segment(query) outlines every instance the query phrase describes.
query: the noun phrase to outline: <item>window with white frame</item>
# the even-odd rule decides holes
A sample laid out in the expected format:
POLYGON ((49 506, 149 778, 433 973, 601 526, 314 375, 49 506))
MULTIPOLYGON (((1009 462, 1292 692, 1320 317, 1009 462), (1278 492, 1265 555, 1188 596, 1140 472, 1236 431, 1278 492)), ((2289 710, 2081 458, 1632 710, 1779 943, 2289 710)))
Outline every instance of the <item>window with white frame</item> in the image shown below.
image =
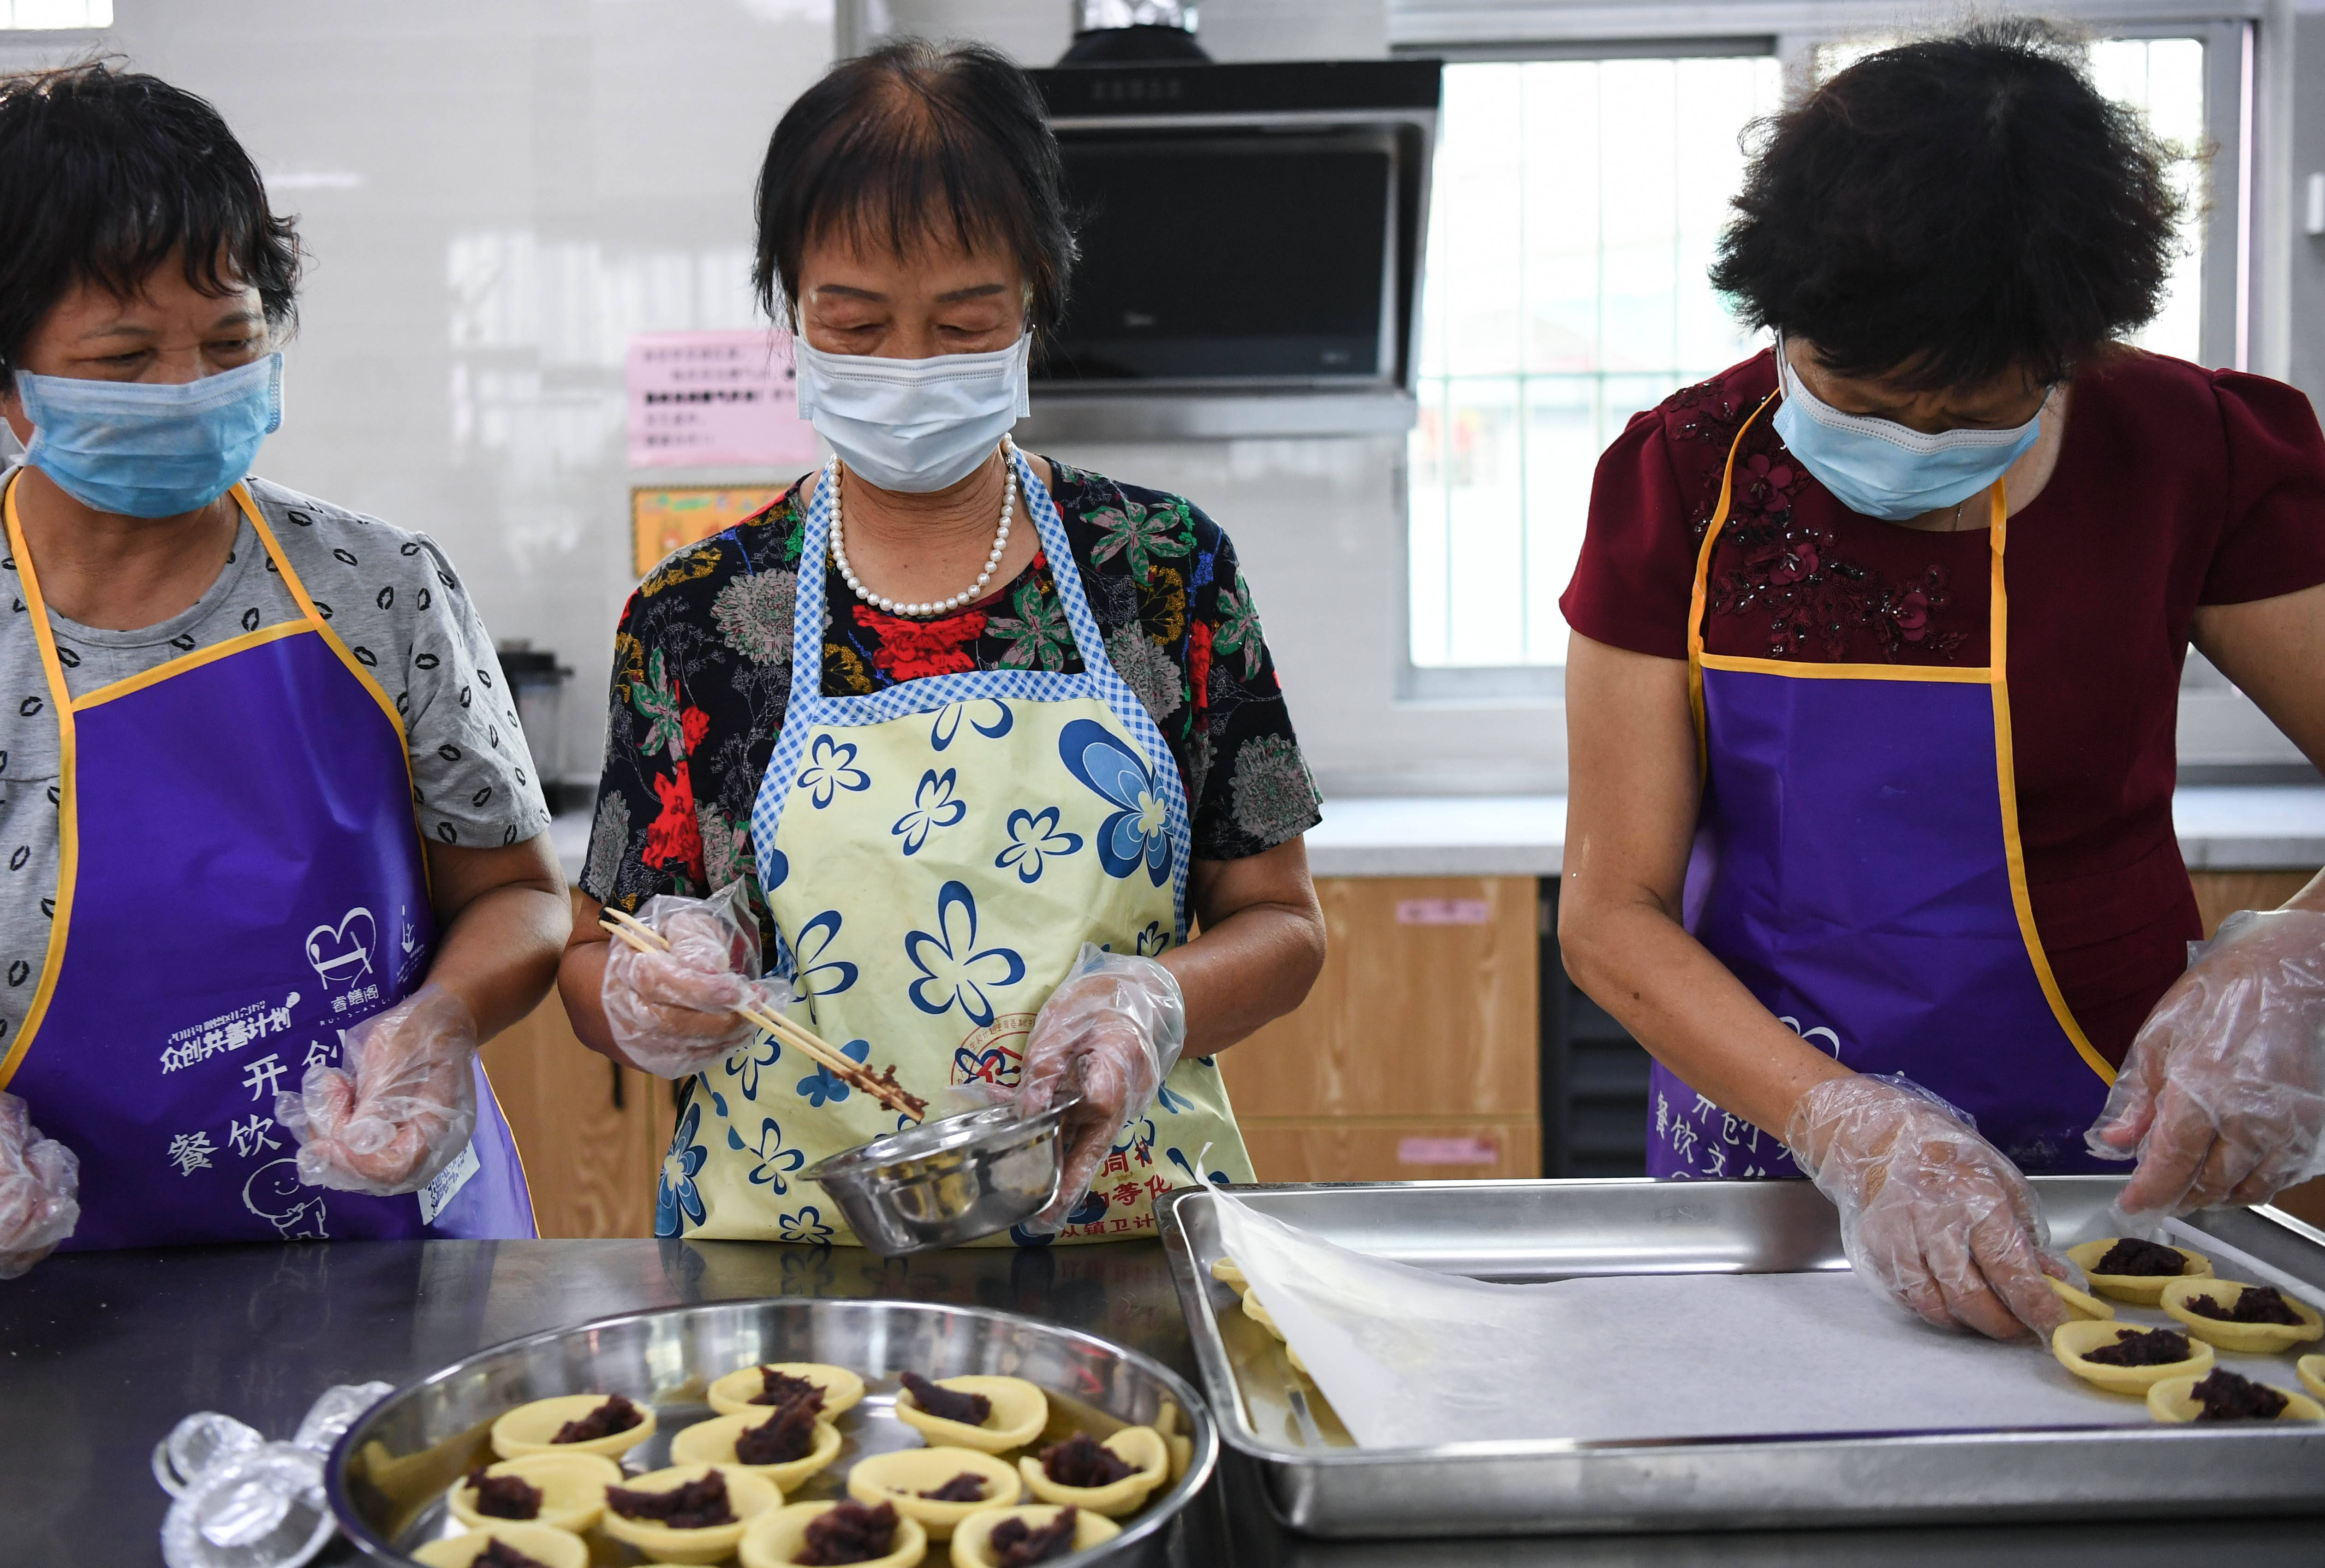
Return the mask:
MULTIPOLYGON (((1419 375, 1420 416, 1410 446, 1408 661, 1422 685, 1440 695, 1463 695, 1462 678, 1531 669, 1554 679, 1569 635, 1558 605, 1581 543, 1596 460, 1634 413, 1746 356, 1753 346, 1710 289, 1705 275, 1745 166, 1740 142, 1749 122, 1777 108, 1783 76, 1776 54, 1670 57, 1461 61, 1448 64, 1430 218, 1419 375)), ((2207 250, 2226 268, 2200 158, 2218 141, 2216 38, 2159 36, 2106 38, 2091 46, 2091 69, 2102 91, 2139 109, 2181 156, 2173 172, 2190 198, 2184 244, 2163 310, 2137 341, 2158 352, 2199 358, 2208 314, 2207 250)), ((1838 69, 1878 42, 1811 43, 1801 63, 1816 75, 1838 69)))
POLYGON ((113 23, 113 0, 0 0, 0 31, 35 31, 97 29, 109 28, 113 23))

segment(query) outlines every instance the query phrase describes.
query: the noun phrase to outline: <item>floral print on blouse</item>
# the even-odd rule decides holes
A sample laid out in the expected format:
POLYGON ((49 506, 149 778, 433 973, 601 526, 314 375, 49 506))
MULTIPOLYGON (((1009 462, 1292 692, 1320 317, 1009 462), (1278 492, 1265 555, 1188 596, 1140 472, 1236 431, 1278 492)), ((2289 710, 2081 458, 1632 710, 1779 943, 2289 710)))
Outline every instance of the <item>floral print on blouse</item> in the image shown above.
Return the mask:
MULTIPOLYGON (((804 527, 798 484, 756 518, 667 558, 631 596, 616 633, 607 754, 581 889, 601 902, 632 909, 657 892, 696 896, 746 878, 769 943, 749 829, 750 813, 783 724, 792 673, 792 619, 804 527)), ((1210 519, 1181 497, 1120 484, 1053 461, 1053 493, 1108 659, 1147 709, 1172 752, 1189 798, 1194 859, 1221 861, 1247 857, 1290 841, 1318 823, 1320 798, 1299 747, 1251 597, 1229 540, 1210 519)), ((862 695, 923 676, 998 669, 1075 672, 1082 668, 1043 552, 1001 591, 953 614, 927 622, 887 615, 857 599, 828 559, 822 687, 828 696, 862 695)))

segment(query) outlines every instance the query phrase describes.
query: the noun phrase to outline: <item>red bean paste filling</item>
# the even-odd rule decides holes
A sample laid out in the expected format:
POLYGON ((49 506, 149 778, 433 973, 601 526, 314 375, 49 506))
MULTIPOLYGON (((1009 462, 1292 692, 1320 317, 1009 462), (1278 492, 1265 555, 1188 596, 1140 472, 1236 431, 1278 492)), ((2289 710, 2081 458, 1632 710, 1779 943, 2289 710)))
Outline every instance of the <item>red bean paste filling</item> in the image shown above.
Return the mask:
POLYGON ((1135 1473, 1133 1467, 1084 1433, 1078 1434, 1042 1452, 1040 1457, 1045 1475, 1058 1485, 1079 1488, 1097 1488, 1111 1484, 1135 1473))
POLYGON ((745 1426, 736 1436, 735 1450, 738 1462, 755 1466, 783 1463, 801 1459, 812 1450, 820 1397, 812 1400, 801 1398, 782 1405, 769 1419, 757 1426, 745 1426))
POLYGON ((1077 1527, 1077 1509, 1069 1506, 1061 1510, 1050 1525, 1037 1528, 1029 1526, 1023 1517, 1013 1515, 1002 1521, 988 1536, 988 1546, 998 1568, 1026 1568, 1073 1552, 1077 1527))
POLYGON ((657 1522, 672 1529, 700 1529, 732 1524, 737 1521, 731 1508, 725 1476, 715 1469, 701 1478, 668 1490, 649 1491, 614 1487, 605 1489, 607 1506, 627 1519, 657 1522))
POLYGON ((2209 1295, 2196 1296, 2187 1301, 2189 1310, 2206 1318, 2231 1324, 2299 1326, 2304 1322, 2288 1305, 2276 1287, 2249 1287, 2229 1305, 2209 1295))
POLYGON ((2187 1259, 2174 1248, 2139 1239, 2118 1239, 2090 1271, 2100 1275, 2135 1277, 2179 1277, 2186 1271, 2187 1259))
POLYGON ((2182 1333, 2161 1328, 2140 1333, 2126 1333, 2111 1344, 2103 1345, 2083 1353, 2083 1360, 2096 1363, 2130 1368, 2172 1364, 2189 1359, 2192 1351, 2188 1336, 2182 1333))
POLYGON ((991 1415, 991 1401, 985 1396, 943 1388, 918 1373, 907 1371, 902 1375, 901 1380, 923 1412, 931 1416, 971 1425, 982 1425, 991 1415))
POLYGON ((548 1568, 547 1564, 494 1536, 484 1550, 470 1560, 471 1568, 548 1568))
POLYGON ((2286 1394, 2225 1370, 2217 1370, 2192 1387, 2191 1395, 2201 1407, 2195 1419, 2204 1422, 2275 1418, 2287 1407, 2286 1394))
POLYGON ((953 1503, 981 1501, 985 1497, 986 1479, 977 1473, 965 1471, 954 1477, 937 1489, 922 1491, 918 1495, 924 1499, 953 1503))
POLYGON ((644 1415, 625 1397, 616 1393, 579 1420, 564 1423, 551 1441, 554 1445, 593 1441, 633 1429, 642 1424, 644 1415))
POLYGON ((803 1565, 835 1565, 871 1562, 891 1554, 899 1519, 892 1505, 885 1502, 872 1509, 852 1501, 838 1503, 810 1521, 805 1529, 805 1551, 793 1561, 803 1565))
POLYGON ((812 1400, 812 1409, 820 1411, 824 1402, 824 1391, 821 1386, 811 1379, 796 1377, 763 1366, 760 1370, 763 1380, 763 1391, 746 1402, 755 1405, 784 1407, 801 1400, 812 1400))
POLYGON ((468 1477, 468 1485, 475 1490, 474 1511, 486 1517, 514 1520, 532 1520, 538 1517, 543 1492, 527 1482, 516 1474, 490 1474, 481 1467, 468 1477))

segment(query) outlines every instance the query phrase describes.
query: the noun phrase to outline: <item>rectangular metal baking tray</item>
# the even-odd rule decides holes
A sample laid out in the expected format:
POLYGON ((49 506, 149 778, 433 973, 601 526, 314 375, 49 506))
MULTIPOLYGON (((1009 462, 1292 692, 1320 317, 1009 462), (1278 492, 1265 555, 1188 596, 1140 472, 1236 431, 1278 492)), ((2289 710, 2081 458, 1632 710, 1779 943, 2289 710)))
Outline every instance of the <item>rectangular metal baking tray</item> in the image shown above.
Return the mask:
MULTIPOLYGON (((1327 1537, 1520 1535, 2315 1511, 2325 1503, 2325 1430, 2283 1425, 1910 1431, 1612 1442, 1550 1440, 1360 1450, 1265 1332, 1237 1311, 1236 1295, 1209 1275, 1221 1251, 1213 1205, 1182 1191, 1156 1203, 1202 1382, 1224 1443, 1252 1462, 1274 1515, 1293 1530, 1327 1537)), ((1255 1209, 1357 1250, 1439 1271, 1509 1282, 1659 1272, 1789 1272, 1844 1268, 1834 1208, 1806 1182, 1659 1183, 1646 1179, 1256 1186, 1237 1191, 1255 1209)), ((2271 1208, 2199 1215, 2198 1227, 2305 1282, 2325 1286, 2325 1235, 2271 1208)), ((2070 1235, 2102 1213, 2121 1182, 2112 1177, 2034 1178, 2055 1235, 2070 1235)))

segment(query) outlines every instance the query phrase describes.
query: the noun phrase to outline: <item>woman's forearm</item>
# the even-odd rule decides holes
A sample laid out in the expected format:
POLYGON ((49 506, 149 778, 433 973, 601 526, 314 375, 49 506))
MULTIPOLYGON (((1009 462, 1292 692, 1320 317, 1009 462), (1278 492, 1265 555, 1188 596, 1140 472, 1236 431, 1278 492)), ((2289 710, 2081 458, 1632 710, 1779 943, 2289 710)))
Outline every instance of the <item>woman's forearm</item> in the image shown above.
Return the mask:
POLYGON ((1321 918, 1312 906, 1303 909, 1291 905, 1258 904, 1242 908, 1160 959, 1180 982, 1186 1003, 1189 1031, 1183 1056, 1209 1056, 1240 1041, 1267 1023, 1296 1009, 1312 986, 1324 959, 1325 939, 1321 918))
POLYGON ((485 1042, 527 1016, 543 999, 554 978, 569 935, 570 912, 561 874, 543 835, 523 844, 491 850, 463 850, 431 844, 428 862, 441 930, 427 978, 459 997, 477 1021, 478 1040, 485 1042))
POLYGON ((481 895, 461 910, 443 935, 429 979, 459 995, 477 1020, 479 1041, 487 1040, 530 1014, 547 993, 555 976, 567 934, 568 912, 563 893, 538 888, 510 886, 481 895))
POLYGON ((1560 937, 1567 970, 1581 989, 1618 1020, 1665 1065, 1713 1102, 1781 1139, 1798 1097, 1820 1081, 1849 1075, 1850 1069, 1802 1038, 1775 1017, 1669 913, 1647 901, 1615 901, 1602 907, 1573 896, 1571 879, 1561 903, 1560 937))
POLYGON ((602 905, 577 888, 570 895, 572 936, 556 972, 557 987, 576 1035, 586 1047, 624 1065, 635 1065, 615 1044, 605 1013, 602 995, 605 970, 611 943, 597 921, 602 905))

